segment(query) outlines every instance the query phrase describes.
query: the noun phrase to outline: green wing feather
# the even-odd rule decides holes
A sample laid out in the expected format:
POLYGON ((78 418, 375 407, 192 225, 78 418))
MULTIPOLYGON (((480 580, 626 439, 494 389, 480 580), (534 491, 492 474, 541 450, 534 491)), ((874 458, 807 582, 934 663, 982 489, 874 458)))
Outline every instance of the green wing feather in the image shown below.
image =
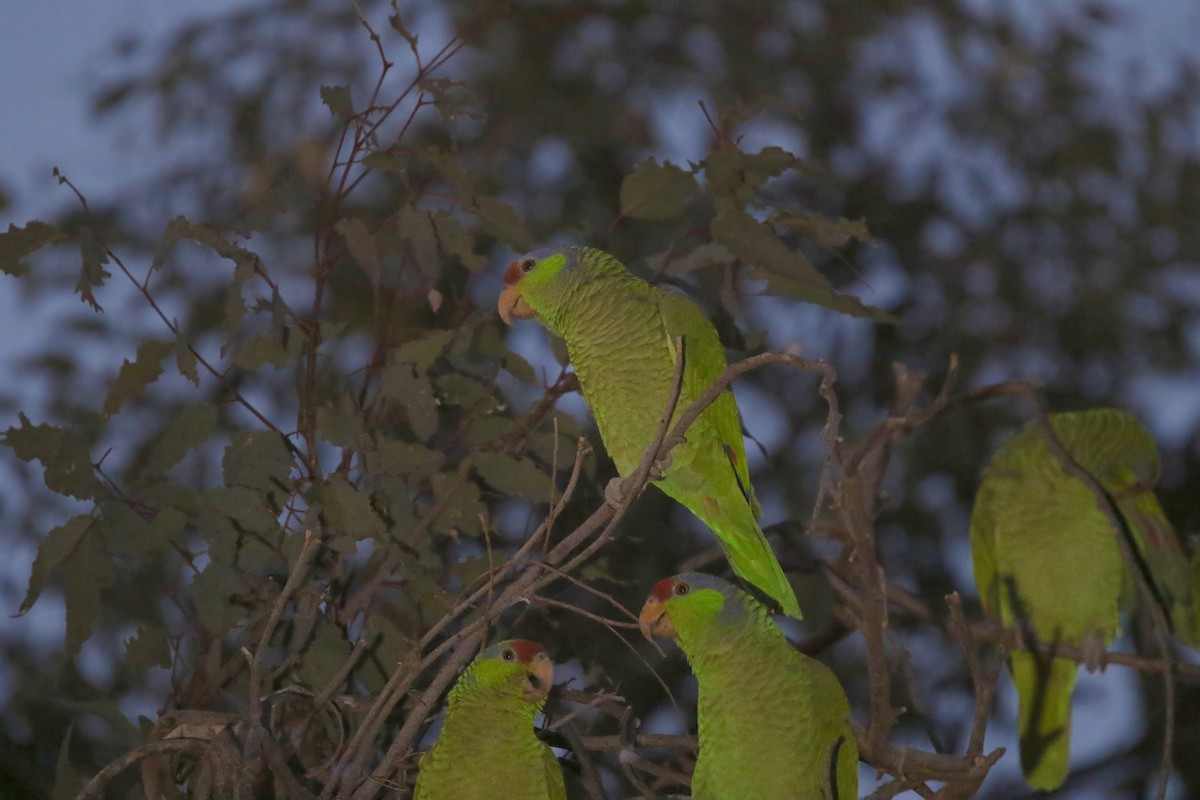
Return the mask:
MULTIPOLYGON (((1078 646, 1093 638, 1109 645, 1119 628, 1121 607, 1130 600, 1132 581, 1111 525, 1087 485, 1063 472, 1040 429, 1032 424, 1003 445, 984 470, 971 519, 971 538, 976 579, 985 609, 1007 626, 1026 620, 1044 643, 1059 641, 1078 646)), ((1151 435, 1130 414, 1112 409, 1050 415, 1051 428, 1071 457, 1095 478, 1112 498, 1161 597, 1179 617, 1192 607, 1186 567, 1175 533, 1152 492, 1159 475, 1159 456, 1151 435)), ((1022 761, 1028 783, 1038 788, 1053 789, 1066 777, 1070 734, 1070 698, 1078 668, 1073 662, 1014 653, 1009 663, 1021 703, 1022 761)))

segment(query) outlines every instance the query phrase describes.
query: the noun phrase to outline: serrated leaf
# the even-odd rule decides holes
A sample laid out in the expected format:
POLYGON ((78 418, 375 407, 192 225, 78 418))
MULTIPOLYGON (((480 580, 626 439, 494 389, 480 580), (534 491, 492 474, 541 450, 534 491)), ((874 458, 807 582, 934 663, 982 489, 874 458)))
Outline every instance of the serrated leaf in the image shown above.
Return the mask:
POLYGON ((158 667, 171 667, 171 655, 169 645, 164 628, 157 627, 139 627, 136 636, 125 641, 126 653, 126 664, 143 669, 158 667))
POLYGON ((438 377, 436 382, 438 395, 445 406, 482 407, 489 408, 495 405, 493 391, 494 387, 490 383, 486 386, 479 381, 466 375, 455 373, 446 373, 438 377))
POLYGON ((31 424, 23 412, 19 412, 20 428, 9 427, 4 433, 2 443, 12 449, 18 458, 25 461, 38 460, 44 467, 44 480, 47 487, 53 491, 80 499, 90 499, 95 495, 96 483, 93 474, 93 467, 87 444, 74 430, 42 424, 35 426, 31 424))
POLYGON ((487 263, 487 258, 474 252, 475 240, 465 226, 450 212, 436 211, 431 214, 437 238, 444 253, 457 259, 472 272, 478 273, 487 263))
POLYGON ((67 627, 65 639, 65 652, 68 659, 77 655, 81 646, 91 635, 93 627, 103 607, 102 592, 115 581, 117 574, 112 558, 106 551, 100 536, 92 529, 82 535, 74 549, 61 564, 61 573, 64 579, 63 593, 65 602, 67 627))
POLYGON ((435 501, 442 511, 436 520, 429 526, 436 531, 446 533, 464 532, 471 534, 481 534, 481 516, 486 515, 487 509, 480 501, 480 489, 474 482, 461 480, 453 472, 443 472, 435 474, 431 480, 434 491, 435 501))
POLYGON ((636 171, 623 179, 620 190, 620 206, 622 216, 650 220, 666 220, 679 216, 700 193, 700 187, 693 175, 669 163, 659 164, 652 158, 639 165, 636 171))
POLYGON ((258 255, 228 238, 230 231, 211 224, 195 223, 182 216, 178 216, 168 222, 163 235, 163 242, 152 266, 155 270, 160 267, 177 242, 181 239, 191 241, 212 251, 219 256, 232 262, 235 266, 235 283, 239 287, 254 274, 261 262, 258 255))
POLYGON ((282 368, 297 360, 300 356, 302 348, 302 339, 297 330, 288 325, 273 325, 269 329, 237 343, 233 361, 236 365, 248 370, 255 371, 268 364, 277 368, 282 368))
POLYGON ((438 410, 431 383, 425 375, 415 375, 412 365, 397 363, 386 368, 381 376, 381 389, 384 395, 396 400, 404 407, 413 433, 422 441, 430 439, 438 430, 438 410))
POLYGON ((323 686, 327 684, 345 662, 352 649, 337 627, 329 624, 321 624, 311 642, 304 648, 297 671, 301 679, 306 685, 323 686))
POLYGON ((405 342, 395 349, 392 359, 398 363, 411 364, 419 375, 427 372, 453 338, 455 330, 434 330, 424 335, 405 342))
POLYGON ((28 274, 29 266, 21 260, 43 247, 67 239, 67 234, 54 225, 35 220, 26 223, 23 228, 10 224, 7 231, 0 234, 0 272, 17 277, 28 274))
POLYGON ((30 573, 26 595, 19 608, 18 615, 26 613, 34 604, 47 584, 51 573, 67 558, 87 533, 95 521, 94 517, 87 515, 79 515, 52 529, 42 540, 30 573))
POLYGON ((750 201, 763 183, 789 169, 803 166, 802 162, 789 152, 779 147, 768 147, 757 153, 749 154, 727 146, 718 148, 709 153, 704 162, 706 180, 710 190, 719 197, 717 205, 720 210, 740 208, 750 201))
POLYGON ((111 556, 124 558, 140 556, 149 553, 158 553, 165 549, 168 543, 155 536, 152 527, 143 516, 132 508, 124 499, 114 496, 105 496, 101 502, 98 523, 94 529, 107 544, 106 549, 111 556))
POLYGON ((107 418, 118 412, 123 405, 140 394, 164 372, 162 362, 174 349, 174 343, 155 340, 146 340, 139 345, 134 361, 124 360, 104 402, 103 415, 107 418))
POLYGON ((833 249, 844 247, 852 238, 865 244, 873 241, 864 219, 850 220, 842 218, 830 218, 815 214, 775 213, 771 218, 772 223, 801 233, 814 240, 821 246, 833 249))
POLYGON ((183 459, 187 452, 205 442, 215 431, 218 418, 217 407, 212 404, 194 404, 185 406, 177 412, 154 440, 139 471, 142 476, 152 476, 164 473, 183 459))
POLYGON ((177 368, 182 376, 186 378, 194 385, 198 387, 200 380, 198 370, 198 361, 197 357, 190 347, 181 340, 176 345, 176 362, 177 368))
POLYGON ((102 287, 106 279, 111 277, 111 273, 104 269, 109 260, 106 250, 91 237, 80 238, 81 259, 82 263, 80 273, 75 286, 75 293, 95 311, 99 312, 103 310, 94 295, 94 289, 102 287))
POLYGON ((328 108, 335 119, 344 122, 348 121, 353 115, 350 91, 346 86, 335 85, 333 86, 321 86, 319 91, 322 102, 328 108))
POLYGON ((499 452, 479 452, 472 457, 473 464, 482 479, 490 486, 506 495, 521 497, 535 502, 547 503, 553 500, 554 486, 553 479, 530 461, 499 452))
POLYGON ((268 537, 273 535, 279 528, 276 512, 262 493, 246 486, 230 486, 228 487, 214 487, 203 492, 203 506, 208 513, 224 517, 232 521, 238 533, 253 533, 268 537))
POLYGON ((223 563, 213 560, 192 580, 192 598, 197 611, 199 620, 211 634, 222 635, 240 621, 244 613, 242 609, 231 600, 233 596, 245 591, 245 587, 234 571, 223 563))
POLYGON ((674 259, 666 265, 668 274, 677 276, 687 274, 699 269, 705 269, 715 266, 728 266, 734 262, 735 258, 725 246, 714 243, 706 243, 695 248, 684 256, 674 259))
POLYGON ((437 235, 431 215, 425 211, 417 209, 410 205, 406 205, 395 215, 395 223, 402 239, 404 240, 408 258, 416 264, 422 273, 430 280, 437 280, 441 273, 437 235))
POLYGON ((479 195, 472 198, 472 209, 485 228, 494 235, 520 252, 529 250, 531 240, 528 231, 514 209, 504 201, 488 196, 479 195))
POLYGON ((445 457, 440 451, 434 450, 416 442, 407 442, 391 440, 382 440, 373 454, 372 467, 371 472, 384 476, 407 475, 416 472, 431 472, 439 468, 444 463, 445 457))
POLYGON ((267 492, 280 490, 289 491, 288 479, 293 465, 291 454, 281 435, 273 431, 240 431, 234 434, 224 453, 222 464, 225 484, 229 486, 244 486, 267 492))
POLYGON ((341 476, 334 474, 320 490, 320 498, 324 506, 324 513, 327 523, 336 531, 347 535, 356 541, 381 536, 385 530, 385 524, 372 506, 369 494, 359 491, 341 476))
POLYGON ((411 52, 418 63, 420 63, 420 57, 418 49, 419 36, 411 32, 405 24, 398 11, 388 16, 389 25, 408 43, 411 52))
POLYGON ((361 411, 357 407, 352 397, 344 393, 331 404, 322 406, 317 409, 317 432, 324 441, 340 447, 359 447, 365 438, 361 411))
POLYGON ((381 267, 376 245, 362 220, 355 217, 348 217, 340 220, 335 224, 335 230, 345 239, 347 247, 351 255, 367 275, 375 287, 380 284, 381 267))

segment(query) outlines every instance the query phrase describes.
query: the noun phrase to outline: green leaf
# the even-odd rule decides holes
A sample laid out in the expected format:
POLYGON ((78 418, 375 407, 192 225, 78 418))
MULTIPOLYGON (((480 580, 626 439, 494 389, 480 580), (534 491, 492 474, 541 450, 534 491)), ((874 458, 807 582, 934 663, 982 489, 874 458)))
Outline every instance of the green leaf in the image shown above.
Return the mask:
POLYGON ((236 572, 224 564, 213 559, 192 581, 192 598, 198 613, 199 620, 213 635, 222 635, 242 620, 243 609, 232 601, 233 596, 245 591, 246 589, 236 572))
POLYGON ((211 404, 190 404, 179 410, 152 443, 139 471, 141 476, 153 476, 162 474, 180 462, 189 450, 200 445, 213 435, 218 421, 217 407, 211 404))
POLYGON ((136 636, 125 641, 126 653, 126 664, 143 669, 155 667, 161 667, 166 668, 171 666, 171 656, 169 644, 163 627, 139 627, 136 636))
POLYGON ((439 422, 438 417, 438 404, 427 376, 415 374, 411 365, 398 363, 385 368, 381 376, 381 389, 385 396, 397 400, 404 407, 413 433, 422 441, 430 439, 437 431, 439 422))
POLYGON ((435 474, 431 480, 434 491, 435 501, 443 510, 439 517, 432 523, 431 529, 439 532, 455 534, 461 532, 478 535, 482 532, 481 519, 486 518, 487 508, 480 501, 481 494, 478 485, 472 481, 461 481, 454 472, 443 472, 435 474))
POLYGON ((870 243, 872 239, 864 219, 852 220, 825 217, 817 214, 776 213, 771 216, 771 223, 794 230, 814 240, 823 247, 837 249, 845 246, 853 239, 863 243, 870 243))
POLYGON ((156 340, 148 340, 139 344, 134 362, 125 359, 111 387, 103 405, 103 416, 107 418, 118 412, 125 403, 138 396, 164 372, 162 362, 174 349, 174 343, 156 340))
POLYGON ((475 239, 467 229, 454 215, 446 211, 434 211, 431 215, 437 238, 444 253, 459 260, 471 272, 478 273, 488 262, 488 258, 474 252, 475 239))
POLYGON ((42 424, 34 427, 21 411, 19 412, 20 428, 9 427, 4 433, 2 443, 11 448, 19 459, 26 461, 37 459, 44 467, 44 480, 47 487, 53 491, 80 499, 91 499, 95 494, 97 486, 87 443, 74 430, 42 424))
POLYGON ((302 348, 302 338, 292 326, 272 324, 270 329, 250 337, 237 344, 233 360, 236 365, 248 370, 255 371, 267 364, 277 368, 282 368, 297 360, 300 356, 302 348))
POLYGON ((332 86, 321 86, 319 91, 322 102, 328 107, 333 117, 338 120, 344 122, 349 121, 353 114, 350 91, 346 86, 336 85, 332 86))
POLYGON ((335 625, 321 624, 317 629, 316 636, 304 649, 297 671, 300 678, 307 686, 325 686, 345 662, 352 648, 335 625))
POLYGON ((346 534, 355 540, 379 537, 385 532, 385 524, 372 506, 369 494, 359 491, 351 485, 340 475, 334 474, 320 490, 320 498, 324 505, 326 521, 335 531, 346 534))
POLYGON ((26 613, 34 604, 47 584, 51 573, 70 555, 95 522, 95 518, 90 515, 79 515, 52 529, 42 540, 30 574, 26 595, 19 608, 18 615, 26 613))
POLYGON ((34 220, 28 222, 23 228, 10 224, 7 231, 0 234, 0 272, 19 277, 28 273, 29 267, 22 259, 50 244, 68 239, 67 234, 54 225, 34 220))
POLYGON ((426 334, 403 343, 393 352, 393 360, 398 363, 411 364, 418 374, 426 373, 453 338, 455 330, 435 330, 426 334))
POLYGON ((437 280, 441 273, 437 234, 431 215, 410 205, 406 205, 395 215, 395 222, 400 235, 405 243, 408 258, 415 263, 423 274, 431 280, 437 280))
POLYGON ((472 210, 480 220, 484 228, 504 242, 513 246, 516 250, 523 252, 529 249, 531 238, 525 226, 513 208, 505 202, 496 198, 480 195, 472 198, 472 210))
POLYGON ((335 224, 336 231, 343 236, 350 254, 368 276, 374 286, 378 286, 380 282, 381 267, 376 245, 362 220, 355 217, 348 217, 340 220, 335 224))
POLYGON ((524 498, 541 503, 551 502, 554 494, 554 481, 548 474, 541 471, 533 462, 503 453, 495 452, 479 452, 472 457, 473 465, 480 476, 488 485, 504 494, 524 498))
POLYGON ((419 443, 390 440, 382 440, 373 454, 371 465, 371 472, 382 477, 400 476, 418 472, 431 472, 439 468, 445 461, 445 457, 441 452, 427 447, 419 443))
POLYGON ((77 719, 72 718, 68 723, 65 731, 56 762, 54 781, 51 796, 52 800, 74 800, 83 788, 82 781, 70 762, 69 751, 70 742, 77 719))
POLYGON ((625 177, 620 187, 620 202, 621 214, 626 217, 651 220, 665 220, 677 217, 700 195, 700 187, 693 175, 669 163, 659 164, 652 158, 639 165, 635 172, 625 177))
POLYGON ((225 451, 222 464, 225 484, 229 486, 244 486, 265 491, 290 491, 288 481, 293 465, 291 454, 281 434, 271 431, 240 431, 235 433, 225 451))
POLYGON ((712 237, 736 256, 759 268, 751 273, 751 277, 767 279, 770 291, 787 295, 850 315, 885 319, 889 317, 886 313, 863 304, 855 298, 837 293, 833 286, 811 263, 803 254, 792 250, 766 225, 758 222, 744 212, 728 209, 711 223, 712 237))
POLYGON ((707 243, 699 246, 683 256, 672 260, 667 265, 668 274, 677 276, 716 266, 728 266, 736 260, 732 253, 722 245, 714 243, 707 243))
POLYGON ((205 512, 230 519, 239 533, 251 533, 258 534, 269 540, 279 529, 277 514, 266 496, 257 490, 244 486, 231 486, 206 489, 202 495, 202 501, 205 512))
POLYGON ((501 362, 502 367, 515 378, 520 381, 526 383, 537 383, 537 374, 533 367, 523 356, 511 351, 506 351, 501 362))
POLYGON ((722 210, 741 207, 751 200, 763 183, 789 169, 804 167, 803 163, 793 155, 779 147, 769 147, 751 155, 727 146, 718 148, 709 153, 704 162, 705 174, 709 188, 718 198, 717 207, 722 210))
POLYGON ((442 401, 443 405, 452 406, 490 409, 495 407, 494 385, 489 382, 486 386, 478 380, 465 375, 451 372, 439 376, 436 382, 438 395, 442 401))
POLYGON ((317 410, 317 432, 324 441, 340 447, 360 447, 366 437, 363 427, 362 413, 351 396, 344 392, 330 404, 321 406, 317 410))
POLYGON ((75 286, 75 290, 86 303, 95 311, 99 312, 103 310, 94 296, 94 289, 102 287, 106 279, 111 277, 111 273, 104 269, 104 265, 108 263, 109 259, 105 248, 89 236, 80 239, 81 256, 82 262, 80 274, 75 286))
POLYGON ((235 266, 235 282, 238 288, 255 273, 261 263, 259 256, 227 238, 229 231, 212 224, 194 223, 182 216, 177 216, 168 223, 164 231, 162 244, 152 266, 155 270, 161 267, 177 242, 182 239, 191 241, 209 249, 221 257, 233 262, 235 266))
POLYGON ((68 659, 77 655, 82 644, 91 636, 93 625, 99 617, 103 606, 101 593, 115 581, 117 574, 112 558, 106 551, 101 538, 93 528, 80 536, 77 545, 62 563, 60 572, 64 579, 64 593, 67 627, 65 641, 65 651, 68 659))
POLYGON ((176 343, 176 364, 180 374, 186 378, 194 385, 198 387, 200 380, 198 370, 198 358, 185 341, 181 340, 176 343))
POLYGON ((99 534, 102 541, 107 543, 107 551, 111 556, 124 558, 139 556, 151 553, 160 553, 167 547, 169 542, 156 536, 151 524, 124 499, 114 495, 104 496, 100 506, 99 520, 93 532, 99 534))

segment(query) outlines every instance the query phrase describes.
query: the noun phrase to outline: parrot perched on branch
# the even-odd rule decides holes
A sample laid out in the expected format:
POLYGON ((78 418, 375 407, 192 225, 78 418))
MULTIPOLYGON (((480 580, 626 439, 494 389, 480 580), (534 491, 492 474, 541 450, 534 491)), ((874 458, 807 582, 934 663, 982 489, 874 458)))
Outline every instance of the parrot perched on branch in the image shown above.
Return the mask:
POLYGON ((746 593, 717 577, 692 573, 663 579, 653 587, 640 613, 639 624, 645 637, 673 638, 683 650, 698 680, 699 752, 692 778, 692 795, 695 800, 742 800, 746 798, 770 798, 774 800, 856 800, 858 748, 849 726, 850 706, 839 681, 827 666, 798 652, 785 638, 762 605, 746 593))
MULTIPOLYGON (((1117 537, 1128 535, 1136 551, 1135 558, 1177 631, 1189 637, 1195 627, 1189 584, 1189 565, 1176 534, 1153 493, 1160 471, 1159 453, 1150 433, 1130 414, 1113 408, 1049 415, 1050 427, 1072 459, 1098 482, 1113 503, 1128 534, 1118 534, 1086 483, 1064 472, 1040 427, 1033 422, 1004 444, 985 468, 969 523, 975 575, 984 609, 1006 627, 1029 624, 1042 644, 1062 643, 1082 648, 1094 663, 1119 630, 1121 610, 1133 605, 1137 591, 1117 537)), ((1029 786, 1047 791, 1061 785, 1068 772, 1072 694, 1079 667, 1073 660, 1014 650, 1008 660, 1018 697, 1021 764, 1029 786)))
MULTIPOLYGON (((714 327, 695 304, 680 294, 653 286, 631 274, 614 256, 593 248, 570 246, 538 250, 517 259, 508 267, 497 306, 503 321, 535 318, 565 342, 584 397, 597 423, 604 444, 622 478, 633 473, 656 437, 673 388, 682 340, 684 373, 672 423, 715 382, 727 367, 723 348, 714 327)), ((756 520, 760 511, 751 486, 737 406, 732 391, 725 391, 686 430, 686 441, 674 448, 657 486, 690 510, 715 532, 734 572, 775 600, 790 617, 801 617, 795 594, 756 520)))
POLYGON ((541 710, 553 681, 553 664, 542 644, 526 640, 509 640, 492 645, 473 660, 450 691, 445 719, 438 741, 421 759, 413 800, 492 800, 496 798, 519 798, 523 800, 565 800, 566 794, 561 768, 551 749, 533 733, 534 716, 541 710))

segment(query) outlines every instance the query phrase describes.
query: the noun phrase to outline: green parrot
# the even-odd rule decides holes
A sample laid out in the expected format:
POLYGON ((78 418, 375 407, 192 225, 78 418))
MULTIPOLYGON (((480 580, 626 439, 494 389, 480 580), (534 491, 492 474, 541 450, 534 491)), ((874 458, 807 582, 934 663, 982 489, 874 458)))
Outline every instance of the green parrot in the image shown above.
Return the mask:
MULTIPOLYGON (((969 523, 975 575, 985 611, 1006 626, 1027 622, 1042 642, 1075 645, 1098 658, 1120 629, 1120 612, 1135 600, 1135 586, 1110 523, 1085 483, 1064 473, 1037 424, 1030 424, 1002 446, 985 468, 969 523)), ((1176 534, 1153 493, 1160 471, 1159 453, 1150 433, 1130 414, 1113 408, 1049 415, 1052 431, 1073 459, 1105 489, 1125 522, 1155 589, 1182 634, 1194 629, 1187 563, 1176 534)), ((1025 778, 1031 787, 1048 791, 1061 785, 1068 773, 1072 695, 1079 667, 1074 661, 1019 651, 1010 653, 1009 666, 1019 698, 1020 754, 1025 778)))
POLYGON ((510 640, 491 645, 472 661, 450 692, 443 726, 437 743, 421 758, 413 800, 491 800, 495 798, 519 798, 523 800, 565 800, 566 795, 561 768, 551 749, 533 734, 534 717, 542 708, 553 681, 553 664, 542 644, 526 640, 510 640))
POLYGON ((770 798, 774 800, 853 800, 857 797, 858 747, 849 725, 850 707, 839 681, 827 666, 796 651, 769 617, 766 609, 748 594, 714 576, 692 573, 663 579, 653 587, 639 615, 639 626, 648 640, 655 636, 674 639, 683 650, 698 680, 699 752, 692 777, 692 795, 695 800, 742 800, 746 798, 770 798))
MULTIPOLYGON (((695 304, 681 294, 651 285, 630 273, 615 257, 594 248, 572 246, 538 250, 520 257, 508 267, 497 306, 503 321, 535 318, 566 343, 584 397, 595 419, 606 448, 622 477, 632 474, 656 435, 673 386, 680 337, 684 348, 684 370, 675 419, 708 389, 727 367, 723 347, 714 327, 695 304)), ((670 464, 656 483, 666 493, 689 509, 715 532, 735 573, 778 602, 786 614, 799 619, 801 612, 793 590, 756 520, 760 511, 751 486, 737 406, 731 390, 721 394, 688 429, 685 442, 670 452, 670 464)))

